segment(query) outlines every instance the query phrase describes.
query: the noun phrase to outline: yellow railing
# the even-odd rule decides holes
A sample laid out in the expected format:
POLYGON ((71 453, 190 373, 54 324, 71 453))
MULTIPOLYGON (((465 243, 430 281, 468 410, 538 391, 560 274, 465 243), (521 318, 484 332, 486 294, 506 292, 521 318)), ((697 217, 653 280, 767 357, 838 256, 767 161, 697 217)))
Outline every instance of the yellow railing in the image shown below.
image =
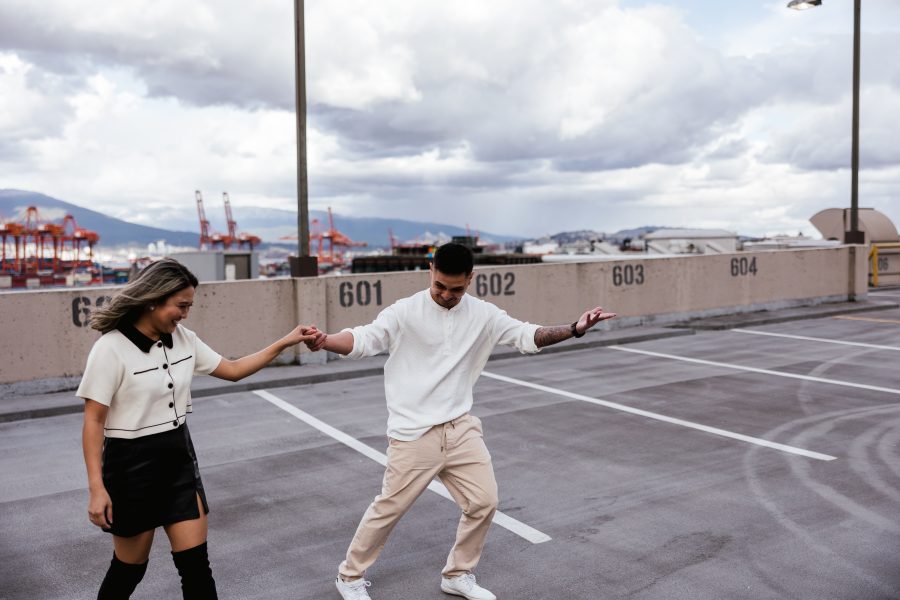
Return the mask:
POLYGON ((889 249, 900 248, 900 243, 883 243, 881 244, 872 244, 869 254, 869 260, 871 261, 872 287, 878 287, 878 277, 879 273, 878 266, 878 254, 880 249, 889 249))

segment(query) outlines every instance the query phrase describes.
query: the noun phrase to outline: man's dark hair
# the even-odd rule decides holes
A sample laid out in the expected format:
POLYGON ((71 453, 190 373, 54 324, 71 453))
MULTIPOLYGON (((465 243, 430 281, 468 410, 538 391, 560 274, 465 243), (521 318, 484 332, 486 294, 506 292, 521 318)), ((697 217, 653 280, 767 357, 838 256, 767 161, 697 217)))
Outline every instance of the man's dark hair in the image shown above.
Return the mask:
POLYGON ((473 270, 474 259, 471 249, 459 243, 450 242, 439 247, 434 253, 432 261, 434 269, 446 275, 469 275, 473 270))

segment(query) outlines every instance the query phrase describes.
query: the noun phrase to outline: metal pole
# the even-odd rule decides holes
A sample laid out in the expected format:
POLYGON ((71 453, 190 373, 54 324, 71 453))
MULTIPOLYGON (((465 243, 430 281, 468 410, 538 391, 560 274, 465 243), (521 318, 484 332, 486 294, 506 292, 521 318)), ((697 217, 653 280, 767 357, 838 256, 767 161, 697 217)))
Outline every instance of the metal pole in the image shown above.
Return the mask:
POLYGON ((297 141, 297 191, 298 213, 298 259, 291 262, 291 275, 296 277, 317 275, 316 258, 309 256, 309 232, 306 121, 305 51, 304 12, 304 0, 294 0, 295 67, 295 94, 297 141))
POLYGON ((861 0, 855 0, 854 23, 853 80, 852 131, 851 170, 851 192, 850 225, 849 230, 845 236, 845 243, 853 243, 860 244, 864 243, 864 234, 859 230, 858 215, 858 182, 859 160, 859 100, 860 78, 860 30, 861 0))

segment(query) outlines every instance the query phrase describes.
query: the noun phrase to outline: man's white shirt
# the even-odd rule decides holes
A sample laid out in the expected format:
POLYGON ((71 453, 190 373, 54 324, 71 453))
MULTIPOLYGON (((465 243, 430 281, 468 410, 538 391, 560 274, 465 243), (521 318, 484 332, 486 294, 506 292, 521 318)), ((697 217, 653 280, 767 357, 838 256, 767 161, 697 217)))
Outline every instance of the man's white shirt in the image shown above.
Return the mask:
POLYGON ((347 358, 358 358, 390 352, 384 368, 385 390, 388 412, 388 436, 403 441, 415 440, 435 425, 455 419, 471 409, 473 401, 473 386, 480 375, 494 347, 499 344, 514 346, 522 353, 532 354, 540 351, 534 340, 535 333, 540 326, 517 320, 495 305, 465 294, 454 308, 447 309, 436 303, 428 290, 423 290, 384 309, 372 323, 344 330, 353 333, 353 348, 347 358))

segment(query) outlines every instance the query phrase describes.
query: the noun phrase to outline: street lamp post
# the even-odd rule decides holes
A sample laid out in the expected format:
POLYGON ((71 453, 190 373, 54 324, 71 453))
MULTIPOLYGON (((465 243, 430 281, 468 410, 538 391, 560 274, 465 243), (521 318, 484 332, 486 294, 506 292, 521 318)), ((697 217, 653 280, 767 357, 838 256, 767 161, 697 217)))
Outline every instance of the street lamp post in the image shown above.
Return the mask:
POLYGON ((304 17, 304 0, 294 0, 295 76, 296 133, 297 141, 297 191, 298 213, 298 256, 289 258, 292 277, 316 276, 318 271, 317 266, 317 257, 309 255, 309 228, 306 128, 305 52, 304 17))
POLYGON ((861 0, 855 0, 854 15, 854 43, 853 66, 853 91, 852 124, 851 178, 851 199, 850 228, 845 237, 845 243, 864 244, 864 236, 858 227, 858 183, 859 161, 859 107, 860 73, 860 51, 861 47, 860 36, 860 30, 861 0))
MULTIPOLYGON (((848 244, 863 244, 865 240, 864 232, 859 230, 858 213, 858 182, 859 160, 859 99, 860 77, 860 30, 861 0, 854 0, 854 30, 852 102, 852 136, 851 159, 851 198, 849 230, 845 231, 844 242, 848 244)), ((788 8, 802 10, 821 5, 822 0, 792 0, 787 4, 788 8)))

